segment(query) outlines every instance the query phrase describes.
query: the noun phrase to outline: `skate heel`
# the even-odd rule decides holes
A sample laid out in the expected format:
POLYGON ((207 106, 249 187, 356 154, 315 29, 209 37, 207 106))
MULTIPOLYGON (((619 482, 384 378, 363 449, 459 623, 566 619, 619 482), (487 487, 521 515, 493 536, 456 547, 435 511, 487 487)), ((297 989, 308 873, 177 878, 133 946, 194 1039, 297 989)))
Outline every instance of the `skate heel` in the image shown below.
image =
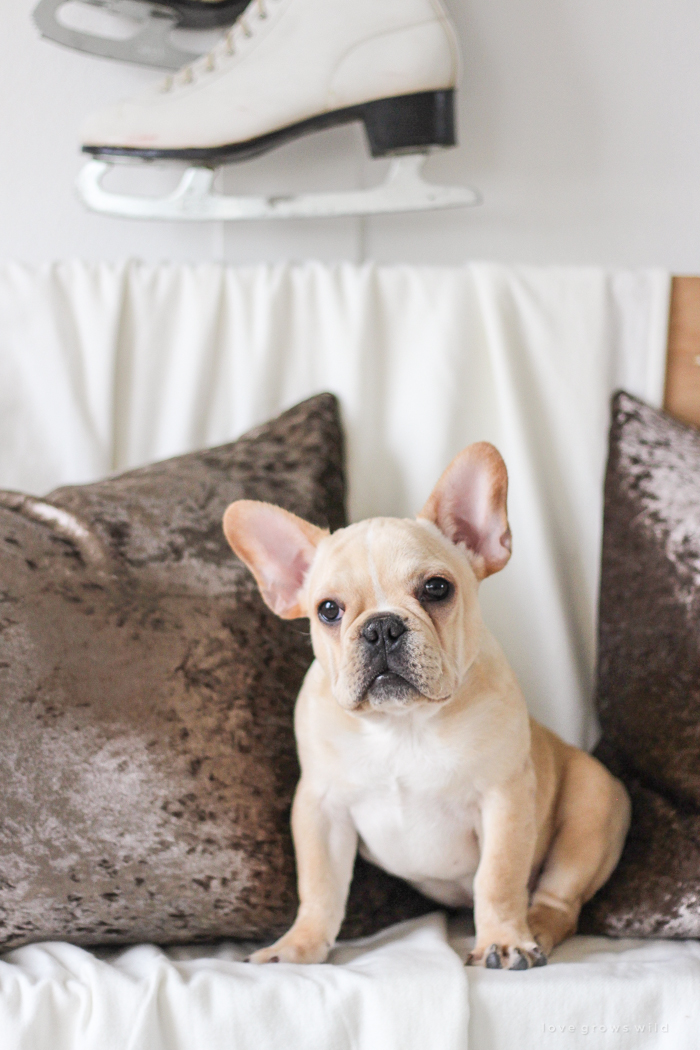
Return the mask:
POLYGON ((372 156, 376 157, 405 152, 418 152, 432 146, 453 146, 456 142, 454 123, 454 89, 445 89, 383 99, 367 103, 360 108, 372 156))

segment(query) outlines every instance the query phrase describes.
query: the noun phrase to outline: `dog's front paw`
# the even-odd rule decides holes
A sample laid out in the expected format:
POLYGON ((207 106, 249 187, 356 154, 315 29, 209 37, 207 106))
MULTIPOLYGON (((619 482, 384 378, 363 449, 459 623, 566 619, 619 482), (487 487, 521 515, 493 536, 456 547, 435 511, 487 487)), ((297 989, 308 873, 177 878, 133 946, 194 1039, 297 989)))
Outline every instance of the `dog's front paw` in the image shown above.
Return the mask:
POLYGON ((546 965, 547 957, 535 941, 528 941, 522 944, 513 945, 493 943, 484 947, 476 946, 473 952, 469 954, 466 961, 467 965, 481 966, 492 969, 523 970, 546 965))
POLYGON ((271 946, 254 952, 246 961, 257 964, 286 962, 308 964, 325 962, 329 952, 329 945, 325 942, 317 942, 302 938, 286 935, 271 946))

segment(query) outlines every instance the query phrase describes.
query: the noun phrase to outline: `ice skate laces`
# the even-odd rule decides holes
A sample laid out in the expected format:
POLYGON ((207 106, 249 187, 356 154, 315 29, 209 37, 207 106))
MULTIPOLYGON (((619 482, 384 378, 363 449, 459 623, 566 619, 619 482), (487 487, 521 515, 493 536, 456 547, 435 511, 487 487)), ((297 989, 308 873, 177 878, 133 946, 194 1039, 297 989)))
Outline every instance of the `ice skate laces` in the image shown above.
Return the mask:
POLYGON ((167 76, 160 84, 160 92, 168 92, 173 88, 190 84, 201 75, 216 70, 219 60, 231 57, 236 53, 236 37, 241 35, 247 39, 253 36, 255 31, 255 23, 250 20, 254 10, 258 22, 266 20, 269 14, 268 5, 269 0, 252 0, 223 38, 207 53, 195 62, 184 67, 176 74, 167 76))

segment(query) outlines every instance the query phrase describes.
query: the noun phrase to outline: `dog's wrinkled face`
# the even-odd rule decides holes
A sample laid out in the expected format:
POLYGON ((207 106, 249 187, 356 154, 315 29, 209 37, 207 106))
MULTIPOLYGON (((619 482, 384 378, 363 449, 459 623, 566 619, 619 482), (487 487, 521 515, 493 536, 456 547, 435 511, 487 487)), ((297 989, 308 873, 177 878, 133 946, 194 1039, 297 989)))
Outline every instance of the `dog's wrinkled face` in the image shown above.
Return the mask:
POLYGON ((475 656, 481 622, 477 598, 477 580, 466 556, 428 522, 380 518, 350 526, 321 541, 307 579, 306 594, 315 654, 326 670, 337 702, 347 710, 404 710, 417 701, 439 702, 448 699, 457 689, 475 656))
POLYGON ((464 450, 445 471, 416 520, 377 517, 330 534, 278 507, 253 501, 237 501, 226 510, 223 528, 233 549, 253 572, 264 600, 276 614, 286 618, 309 616, 315 655, 327 672, 336 701, 348 711, 403 711, 418 703, 445 703, 458 690, 479 648, 481 624, 477 595, 479 580, 503 567, 510 557, 510 534, 506 514, 507 472, 496 448, 481 442, 464 450))

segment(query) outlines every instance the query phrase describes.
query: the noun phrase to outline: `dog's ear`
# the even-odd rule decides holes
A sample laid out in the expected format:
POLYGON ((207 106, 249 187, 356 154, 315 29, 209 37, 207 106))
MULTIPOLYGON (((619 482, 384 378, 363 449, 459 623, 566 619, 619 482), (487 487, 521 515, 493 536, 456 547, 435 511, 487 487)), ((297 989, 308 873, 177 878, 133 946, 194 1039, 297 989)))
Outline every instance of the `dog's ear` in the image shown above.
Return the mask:
POLYGON ((418 517, 433 521, 443 534, 455 544, 464 544, 477 577, 482 579, 502 569, 509 560, 511 553, 511 535, 507 517, 507 490, 508 482, 506 466, 498 450, 490 443, 480 442, 469 446, 456 456, 442 475, 418 517))
POLYGON ((264 601, 279 616, 287 620, 307 616, 302 593, 304 579, 314 558, 318 542, 329 533, 278 507, 259 501, 242 500, 232 503, 226 510, 223 521, 224 533, 233 550, 253 573, 264 601))

